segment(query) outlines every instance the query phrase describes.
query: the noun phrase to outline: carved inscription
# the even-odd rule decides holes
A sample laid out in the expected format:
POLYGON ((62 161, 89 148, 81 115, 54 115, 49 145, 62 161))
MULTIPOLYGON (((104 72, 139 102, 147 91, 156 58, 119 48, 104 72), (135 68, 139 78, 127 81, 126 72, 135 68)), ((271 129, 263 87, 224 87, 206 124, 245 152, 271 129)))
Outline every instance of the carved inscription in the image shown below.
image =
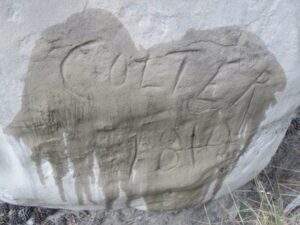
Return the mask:
POLYGON ((31 150, 41 182, 47 182, 41 167, 42 160, 48 161, 53 169, 53 174, 62 200, 67 201, 64 186, 64 177, 69 173, 73 174, 78 204, 101 204, 105 202, 107 208, 114 207, 115 200, 125 192, 128 206, 134 200, 143 197, 149 209, 171 209, 190 205, 203 200, 209 186, 216 179, 215 193, 221 185, 224 178, 232 169, 241 155, 245 152, 252 138, 265 116, 265 111, 275 102, 275 93, 282 90, 285 85, 285 77, 283 71, 273 55, 269 52, 263 42, 255 35, 236 27, 227 27, 209 30, 190 30, 179 40, 168 43, 156 45, 146 50, 137 50, 129 34, 120 21, 106 11, 89 9, 82 13, 72 15, 66 22, 51 27, 44 31, 34 49, 26 78, 21 110, 7 128, 5 132, 24 142, 31 150), (106 199, 97 199, 92 190, 102 191, 106 199))

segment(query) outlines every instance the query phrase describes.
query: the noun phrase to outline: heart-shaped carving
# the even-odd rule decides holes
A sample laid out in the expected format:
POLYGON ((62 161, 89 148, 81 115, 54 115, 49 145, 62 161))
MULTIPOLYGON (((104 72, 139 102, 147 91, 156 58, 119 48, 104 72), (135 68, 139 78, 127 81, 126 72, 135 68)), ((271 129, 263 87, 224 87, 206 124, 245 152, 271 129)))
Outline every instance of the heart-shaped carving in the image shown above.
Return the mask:
POLYGON ((274 92, 282 90, 285 85, 284 73, 277 61, 258 37, 237 27, 227 27, 210 30, 190 30, 179 40, 157 45, 145 50, 138 50, 124 26, 111 14, 101 10, 89 10, 72 16, 64 23, 50 27, 44 32, 34 48, 25 82, 25 86, 21 109, 11 124, 6 128, 6 132, 23 141, 32 151, 32 159, 36 163, 41 181, 47 183, 41 168, 42 159, 50 162, 61 197, 68 204, 71 200, 65 196, 63 180, 67 173, 72 173, 75 180, 75 188, 78 204, 101 204, 105 202, 107 208, 112 207, 114 202, 122 193, 126 193, 126 204, 134 206, 137 199, 143 197, 149 209, 171 209, 186 206, 198 202, 204 202, 209 186, 214 182, 212 197, 219 189, 225 176, 230 172, 239 158, 245 151, 264 117, 268 107, 275 102, 274 92), (96 194, 92 190, 102 191, 105 197, 105 201, 96 194))

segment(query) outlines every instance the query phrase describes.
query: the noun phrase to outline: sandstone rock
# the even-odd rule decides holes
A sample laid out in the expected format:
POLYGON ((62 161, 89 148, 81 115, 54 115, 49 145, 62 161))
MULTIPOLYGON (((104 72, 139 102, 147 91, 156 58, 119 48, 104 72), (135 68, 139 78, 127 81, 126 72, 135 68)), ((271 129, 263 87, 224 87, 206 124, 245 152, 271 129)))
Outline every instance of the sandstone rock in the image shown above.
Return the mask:
POLYGON ((295 81, 293 74, 284 72, 283 66, 258 35, 242 26, 224 26, 219 28, 201 29, 191 26, 178 38, 139 49, 130 32, 117 16, 101 8, 98 2, 97 6, 86 7, 80 12, 73 9, 66 19, 42 28, 34 44, 24 81, 20 106, 11 120, 5 119, 1 141, 5 147, 0 150, 0 167, 17 176, 0 183, 0 198, 8 202, 53 207, 80 208, 111 208, 134 207, 152 210, 174 209, 208 201, 221 195, 251 179, 253 175, 264 167, 278 146, 295 107, 289 94, 297 90, 287 82, 295 81), (274 111, 284 104, 288 109, 279 111, 273 116, 274 111), (268 155, 258 162, 253 155, 268 155))

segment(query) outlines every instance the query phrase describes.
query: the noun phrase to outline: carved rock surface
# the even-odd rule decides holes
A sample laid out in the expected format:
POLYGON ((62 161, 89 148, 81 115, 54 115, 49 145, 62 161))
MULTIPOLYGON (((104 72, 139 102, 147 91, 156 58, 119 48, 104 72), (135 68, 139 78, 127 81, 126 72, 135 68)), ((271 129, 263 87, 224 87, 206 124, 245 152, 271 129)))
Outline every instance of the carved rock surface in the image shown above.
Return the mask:
MULTIPOLYGON (((10 157, 17 158, 23 171, 20 177, 29 177, 25 184, 24 195, 14 193, 0 181, 0 198, 6 201, 32 205, 74 208, 111 208, 134 207, 152 210, 161 210, 179 208, 210 200, 228 192, 228 188, 235 188, 251 178, 249 174, 235 184, 228 185, 224 180, 235 174, 243 157, 253 150, 253 143, 261 142, 256 135, 271 129, 273 125, 262 123, 266 119, 267 111, 278 103, 276 95, 285 91, 287 77, 276 58, 257 35, 238 26, 228 26, 203 30, 199 29, 188 29, 184 35, 175 40, 153 45, 147 48, 138 48, 129 32, 118 18, 106 10, 98 9, 87 9, 73 14, 63 21, 47 28, 41 33, 34 45, 24 81, 24 89, 20 97, 21 106, 12 120, 4 126, 1 138, 9 143, 11 156, 0 160, 0 164, 7 165, 10 157)), ((263 159, 256 172, 267 163, 263 159)), ((243 164, 243 169, 248 170, 249 164, 243 164)), ((251 171, 257 170, 252 164, 251 171)), ((278 138, 284 133, 284 127, 278 138)))
POLYGON ((214 181, 213 196, 217 193, 226 174, 231 171, 239 157, 246 149, 264 116, 265 110, 275 102, 274 94, 285 86, 285 78, 282 70, 274 57, 257 37, 236 27, 230 27, 201 31, 191 30, 180 40, 154 46, 148 50, 137 51, 127 31, 118 20, 109 13, 99 10, 86 10, 85 12, 73 15, 64 23, 50 27, 42 35, 33 51, 25 83, 21 110, 5 131, 24 143, 32 152, 31 158, 36 164, 41 183, 46 184, 45 175, 41 165, 43 160, 49 162, 62 200, 67 202, 63 179, 68 172, 72 171, 78 204, 99 204, 103 201, 108 209, 123 193, 128 205, 142 197, 145 201, 148 209, 171 209, 185 206, 204 200, 209 186, 214 181), (103 199, 93 196, 91 186, 103 194, 103 199))

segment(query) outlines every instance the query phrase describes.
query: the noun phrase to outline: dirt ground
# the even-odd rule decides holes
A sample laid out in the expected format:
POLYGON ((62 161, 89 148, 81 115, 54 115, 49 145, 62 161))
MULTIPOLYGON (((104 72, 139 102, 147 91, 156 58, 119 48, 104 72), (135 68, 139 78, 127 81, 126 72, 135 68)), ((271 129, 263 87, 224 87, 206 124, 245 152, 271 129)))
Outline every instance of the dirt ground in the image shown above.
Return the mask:
MULTIPOLYGON (((127 209, 112 211, 74 211, 29 207, 10 205, 4 203, 0 204, 0 225, 68 225, 128 225, 186 225, 225 224, 229 225, 238 224, 238 220, 245 201, 249 202, 254 207, 260 207, 260 192, 266 193, 273 201, 281 200, 283 210, 285 215, 288 217, 292 215, 300 214, 300 108, 295 118, 292 122, 276 154, 265 170, 254 180, 250 182, 235 192, 216 201, 210 202, 206 204, 178 210, 152 213, 133 209, 127 209), (257 186, 262 185, 263 190, 257 186)), ((300 216, 298 221, 294 221, 292 225, 300 225, 300 216)))

